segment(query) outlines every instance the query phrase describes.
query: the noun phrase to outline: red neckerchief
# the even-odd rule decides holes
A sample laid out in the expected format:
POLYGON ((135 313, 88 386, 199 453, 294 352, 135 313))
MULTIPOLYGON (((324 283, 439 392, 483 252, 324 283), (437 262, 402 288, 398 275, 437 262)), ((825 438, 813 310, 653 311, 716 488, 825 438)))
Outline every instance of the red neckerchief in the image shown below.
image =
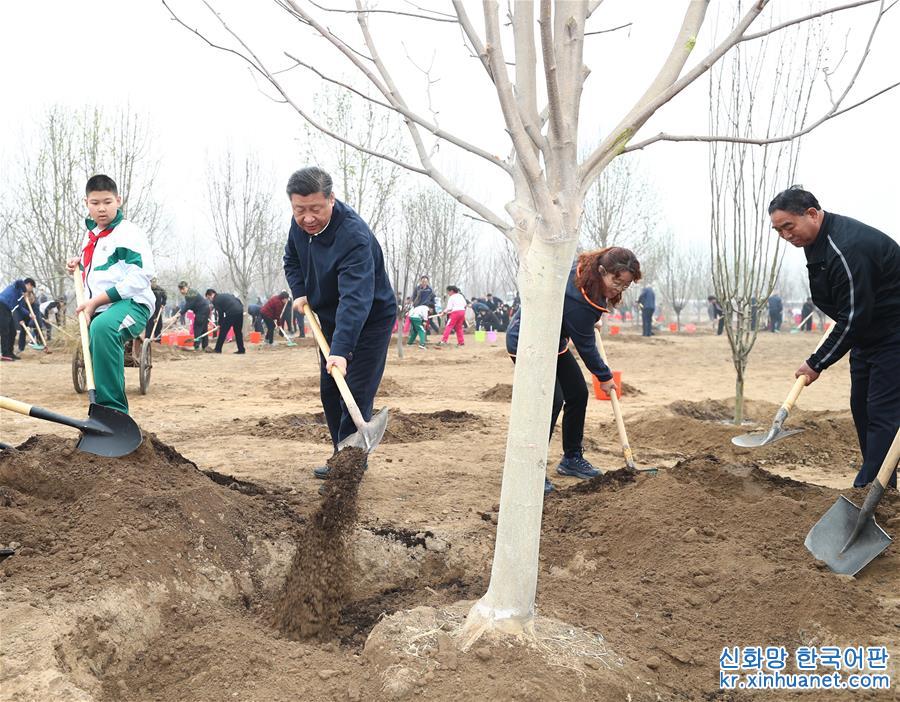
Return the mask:
POLYGON ((110 234, 114 229, 116 225, 113 225, 94 235, 93 231, 88 230, 89 241, 85 246, 82 253, 83 271, 83 281, 86 281, 86 276, 91 264, 94 251, 98 240, 110 234))

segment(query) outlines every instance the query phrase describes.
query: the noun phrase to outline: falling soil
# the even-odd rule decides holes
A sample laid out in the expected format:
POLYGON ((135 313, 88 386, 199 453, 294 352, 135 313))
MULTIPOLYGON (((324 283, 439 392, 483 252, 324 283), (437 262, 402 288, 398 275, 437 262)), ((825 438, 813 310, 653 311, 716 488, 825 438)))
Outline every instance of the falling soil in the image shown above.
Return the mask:
POLYGON ((495 385, 489 389, 482 392, 479 396, 482 400, 497 402, 509 402, 512 398, 512 385, 502 383, 495 385))
POLYGON ((342 609, 347 603, 353 576, 352 559, 349 553, 350 540, 356 527, 358 486, 366 467, 366 452, 358 448, 346 448, 335 454, 327 463, 330 473, 324 484, 324 499, 300 536, 293 560, 275 609, 274 618, 276 626, 289 636, 302 639, 314 637, 330 639, 342 609))

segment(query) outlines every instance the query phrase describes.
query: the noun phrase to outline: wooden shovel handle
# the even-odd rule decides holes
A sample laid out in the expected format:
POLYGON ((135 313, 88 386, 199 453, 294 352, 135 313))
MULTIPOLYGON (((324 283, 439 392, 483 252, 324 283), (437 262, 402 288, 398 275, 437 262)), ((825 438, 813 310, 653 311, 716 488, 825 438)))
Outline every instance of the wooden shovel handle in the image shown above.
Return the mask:
MULTIPOLYGON (((87 390, 91 393, 95 390, 94 378, 89 341, 89 334, 86 313, 82 310, 78 315, 80 333, 87 390)), ((75 288, 77 306, 81 306, 84 302, 85 291, 80 271, 76 268, 73 272, 73 277, 75 288)))
POLYGON ((35 320, 35 326, 45 348, 48 345, 42 329, 42 325, 38 323, 31 304, 26 295, 25 299, 26 305, 27 305, 31 315, 35 320))
POLYGON ((888 484, 889 478, 900 462, 900 430, 899 428, 878 473, 876 479, 885 490, 888 484))
POLYGON ((24 320, 20 320, 20 324, 25 332, 31 344, 37 345, 35 338, 30 331, 24 320))
POLYGON ((20 401, 5 397, 0 396, 0 409, 6 409, 29 417, 32 407, 32 406, 20 401))
MULTIPOLYGON (((807 384, 808 380, 806 376, 802 375, 796 379, 796 380, 782 407, 785 411, 790 412, 799 397, 800 393, 807 384)), ((814 352, 818 350, 825 342, 831 332, 831 328, 828 328, 823 334, 817 344, 814 352)))
MULTIPOLYGON (((358 429, 362 431, 365 421, 350 390, 342 371, 338 368, 333 366, 330 373, 335 382, 344 401, 350 415, 358 429)), ((304 304, 303 309, 315 338, 326 361, 330 353, 330 346, 325 338, 317 319, 308 304, 304 304)))
MULTIPOLYGON (((626 464, 629 468, 635 468, 632 451, 630 447, 618 398, 618 389, 614 387, 610 397, 611 403, 626 464)), ((600 332, 595 329, 595 335, 600 355, 603 361, 608 365, 607 357, 600 332)))

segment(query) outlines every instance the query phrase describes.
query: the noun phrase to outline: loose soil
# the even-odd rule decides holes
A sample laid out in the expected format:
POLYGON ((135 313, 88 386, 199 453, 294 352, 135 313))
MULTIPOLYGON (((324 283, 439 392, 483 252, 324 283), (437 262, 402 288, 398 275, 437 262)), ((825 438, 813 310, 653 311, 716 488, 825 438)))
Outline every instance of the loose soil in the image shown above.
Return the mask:
MULTIPOLYGON (((0 452, 0 544, 17 550, 0 565, 4 620, 0 633, 2 698, 30 700, 334 700, 429 699, 642 700, 755 700, 754 693, 718 691, 718 659, 723 645, 886 645, 895 680, 900 649, 900 554, 894 544, 855 578, 835 576, 802 547, 806 532, 842 493, 860 505, 865 491, 848 489, 860 458, 849 413, 846 359, 803 393, 787 424, 805 432, 758 450, 734 448, 731 435, 767 428, 813 340, 801 335, 767 335, 757 343, 748 374, 748 414, 757 427, 727 426, 733 380, 726 341, 710 334, 645 340, 625 326, 605 343, 614 368, 644 392, 626 395, 623 409, 637 463, 663 465, 657 475, 612 471, 623 463, 609 403, 590 401, 586 426, 588 455, 606 474, 586 483, 558 476, 552 470, 561 451, 558 432, 551 443, 548 475, 558 488, 545 501, 536 611, 571 626, 537 648, 486 639, 463 654, 452 637, 466 610, 454 602, 478 598, 488 585, 509 404, 478 396, 486 387, 511 383, 513 367, 499 350, 483 344, 390 358, 385 378, 415 392, 391 403, 390 438, 369 456, 369 468, 348 492, 332 491, 310 471, 332 452, 317 396, 318 369, 308 348, 249 348, 246 356, 179 353, 194 360, 183 365, 158 353, 149 395, 137 395, 136 370, 125 370, 132 411, 148 434, 137 452, 117 460, 77 452, 75 431, 8 413, 0 414, 0 438, 19 447, 0 452), (291 563, 298 578, 348 572, 332 609, 312 607, 283 633, 283 592, 309 594, 313 587, 291 588, 291 563), (606 652, 592 657, 572 653, 600 635, 606 652), (339 541, 314 541, 333 521, 340 516, 339 541), (331 556, 339 543, 346 546, 337 567, 321 567, 331 556)), ((85 414, 85 399, 73 393, 67 356, 26 353, 24 360, 3 368, 4 393, 73 416, 85 414)), ((900 532, 898 493, 889 491, 878 508, 877 521, 894 537, 900 532)), ((897 699, 890 693, 829 693, 828 700, 897 699)), ((814 699, 779 691, 766 699, 814 699)))

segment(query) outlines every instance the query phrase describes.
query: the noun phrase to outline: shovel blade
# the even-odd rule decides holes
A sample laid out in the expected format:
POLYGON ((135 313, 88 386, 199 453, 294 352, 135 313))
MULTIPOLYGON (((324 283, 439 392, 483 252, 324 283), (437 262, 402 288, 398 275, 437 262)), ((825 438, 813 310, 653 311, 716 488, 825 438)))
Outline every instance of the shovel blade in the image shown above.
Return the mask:
POLYGON ((806 547, 815 558, 826 563, 833 572, 846 575, 855 575, 886 549, 893 540, 871 517, 867 522, 853 543, 841 554, 841 550, 853 533, 861 510, 842 495, 811 529, 804 542, 806 547))
POLYGON ((89 418, 81 428, 82 435, 77 445, 77 449, 97 455, 108 457, 120 457, 129 454, 138 448, 142 441, 141 430, 133 419, 127 414, 92 402, 89 408, 89 418))
POLYGON ((754 448, 764 446, 788 437, 803 431, 803 429, 790 429, 786 430, 773 427, 767 433, 750 433, 736 436, 731 439, 732 443, 737 446, 747 448, 754 448))
POLYGON ((338 444, 337 449, 340 450, 344 448, 351 447, 361 448, 368 453, 374 450, 381 441, 385 433, 388 420, 388 408, 382 408, 372 419, 364 424, 358 431, 346 438, 338 444))

